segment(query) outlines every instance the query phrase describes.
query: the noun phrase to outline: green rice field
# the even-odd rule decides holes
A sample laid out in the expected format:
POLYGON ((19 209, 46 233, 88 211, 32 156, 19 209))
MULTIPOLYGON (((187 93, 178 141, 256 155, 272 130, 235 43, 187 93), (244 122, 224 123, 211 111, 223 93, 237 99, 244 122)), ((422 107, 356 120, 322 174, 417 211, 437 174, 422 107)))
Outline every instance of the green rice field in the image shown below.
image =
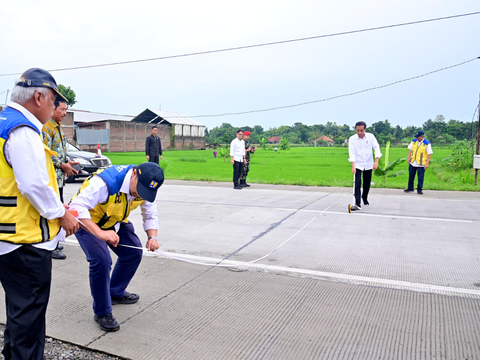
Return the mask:
MULTIPOLYGON (((293 147, 289 150, 275 152, 271 149, 257 149, 251 161, 251 167, 247 182, 252 183, 299 185, 310 186, 343 186, 350 187, 352 183, 351 165, 348 161, 348 148, 310 147, 293 147)), ((183 151, 163 151, 164 160, 160 164, 165 171, 166 179, 220 182, 231 182, 233 172, 229 157, 225 160, 219 156, 215 159, 213 155, 213 150, 187 150, 183 151)), ((450 153, 448 148, 434 148, 431 164, 425 175, 424 190, 463 190, 476 191, 473 181, 473 171, 463 176, 468 178, 460 181, 452 177, 439 167, 440 161, 450 153)), ((387 178, 385 183, 382 177, 373 176, 374 187, 401 188, 406 188, 408 180, 408 163, 403 163, 395 168, 395 171, 405 169, 406 173, 397 177, 387 178)), ((114 165, 127 164, 139 164, 147 160, 143 152, 134 152, 130 153, 104 153, 110 158, 114 165)), ((390 160, 408 156, 408 148, 390 148, 390 160)))

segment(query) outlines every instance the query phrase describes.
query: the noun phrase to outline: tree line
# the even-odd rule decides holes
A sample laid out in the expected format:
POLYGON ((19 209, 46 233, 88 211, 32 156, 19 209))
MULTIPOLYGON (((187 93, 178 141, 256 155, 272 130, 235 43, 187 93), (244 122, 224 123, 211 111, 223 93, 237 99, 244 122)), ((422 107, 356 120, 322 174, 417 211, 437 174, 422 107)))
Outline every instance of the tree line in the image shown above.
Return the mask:
MULTIPOLYGON (((380 121, 367 125, 367 132, 373 133, 381 145, 385 145, 389 141, 393 144, 405 144, 410 142, 417 131, 423 130, 428 140, 437 145, 450 144, 460 140, 469 140, 477 138, 478 122, 464 122, 452 119, 447 122, 443 115, 437 115, 433 120, 429 119, 420 126, 408 126, 403 129, 400 125, 394 126, 388 120, 380 121)), ((324 135, 333 140, 337 146, 345 144, 345 140, 355 133, 354 125, 337 125, 335 121, 324 124, 306 125, 296 121, 292 126, 274 127, 266 130, 260 125, 240 127, 244 131, 251 131, 250 143, 260 143, 263 137, 267 140, 273 137, 288 138, 291 144, 312 144, 317 139, 324 135)), ((210 130, 206 129, 206 140, 207 144, 217 143, 226 144, 235 138, 237 128, 228 123, 222 123, 221 125, 210 130)))

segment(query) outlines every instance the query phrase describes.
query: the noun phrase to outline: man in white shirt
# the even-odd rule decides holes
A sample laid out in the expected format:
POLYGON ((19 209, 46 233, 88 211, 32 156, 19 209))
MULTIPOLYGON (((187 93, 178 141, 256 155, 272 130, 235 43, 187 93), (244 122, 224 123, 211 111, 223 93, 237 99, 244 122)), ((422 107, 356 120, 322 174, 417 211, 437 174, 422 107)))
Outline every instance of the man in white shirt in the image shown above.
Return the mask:
POLYGON ((70 203, 71 209, 78 211, 78 217, 86 227, 78 230, 76 236, 90 264, 90 287, 93 300, 94 319, 104 331, 118 331, 120 326, 112 314, 112 305, 119 304, 133 304, 139 300, 139 295, 127 292, 126 289, 134 275, 141 261, 143 252, 141 243, 132 224, 128 219, 130 212, 139 207, 142 213, 143 227, 148 237, 146 248, 150 251, 158 250, 157 232, 159 227, 157 210, 155 200, 158 188, 162 185, 164 178, 163 171, 156 163, 148 162, 138 166, 130 165, 115 166, 99 171, 85 181, 79 191, 75 194, 70 203), (113 271, 110 277, 112 261, 108 247, 116 254, 118 258, 113 271))
POLYGON ((368 195, 371 183, 372 172, 378 168, 378 162, 380 157, 382 156, 379 145, 374 135, 366 132, 366 123, 362 121, 355 124, 356 134, 350 137, 349 142, 349 160, 352 165, 352 172, 355 176, 355 205, 357 210, 361 209, 360 199, 362 198, 365 206, 369 206, 368 195), (362 182, 362 173, 363 175, 363 193, 361 194, 360 190, 362 182), (372 150, 375 150, 375 163, 373 160, 373 155, 372 150))
POLYGON ((409 175, 408 188, 403 191, 408 193, 414 191, 414 181, 416 173, 418 172, 417 194, 423 195, 423 187, 425 170, 429 167, 430 158, 433 152, 430 142, 425 137, 425 132, 420 130, 416 133, 414 138, 408 147, 409 151, 407 162, 409 163, 409 175))
POLYGON ((5 291, 7 320, 4 335, 4 347, 2 353, 6 359, 20 359, 39 360, 44 359, 45 327, 45 315, 50 293, 52 262, 52 252, 57 246, 59 240, 74 233, 78 228, 78 221, 68 212, 60 201, 58 187, 51 157, 55 153, 43 145, 41 136, 42 126, 47 123, 54 110, 54 102, 61 96, 54 78, 45 70, 34 68, 23 73, 21 78, 17 80, 11 96, 11 103, 0 114, 0 205, 0 280, 5 291))
POLYGON ((234 189, 240 189, 244 188, 239 184, 240 174, 241 176, 242 167, 245 162, 246 165, 245 150, 245 144, 243 138, 242 140, 243 135, 243 131, 239 128, 236 133, 236 138, 231 142, 230 147, 231 164, 233 165, 233 177, 234 189))

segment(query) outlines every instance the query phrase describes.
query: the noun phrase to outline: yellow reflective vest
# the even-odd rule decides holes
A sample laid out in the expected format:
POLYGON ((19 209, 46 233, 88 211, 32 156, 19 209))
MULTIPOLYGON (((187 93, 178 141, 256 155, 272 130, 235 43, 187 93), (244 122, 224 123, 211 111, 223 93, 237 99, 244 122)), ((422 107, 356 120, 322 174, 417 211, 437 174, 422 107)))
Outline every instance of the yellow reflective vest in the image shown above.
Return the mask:
POLYGON ((410 163, 413 164, 414 161, 416 161, 418 165, 424 166, 426 163, 428 157, 427 150, 427 146, 431 143, 426 139, 419 143, 417 139, 413 139, 412 142, 412 155, 410 163))
MULTIPOLYGON (((0 241, 4 241, 16 244, 32 244, 44 242, 51 240, 58 234, 60 227, 58 219, 50 220, 43 217, 29 201, 26 197, 22 195, 18 188, 11 165, 6 161, 4 150, 5 143, 7 142, 11 131, 21 126, 29 126, 40 134, 39 130, 20 112, 12 108, 7 107, 0 114, 0 241)), ((46 167, 49 178, 49 185, 59 194, 54 167, 51 159, 52 155, 56 156, 57 154, 44 145, 46 160, 46 167)))
POLYGON ((101 169, 84 181, 80 189, 72 198, 72 200, 81 194, 82 190, 89 186, 89 183, 93 176, 99 176, 106 183, 109 190, 109 196, 105 202, 99 204, 89 211, 92 221, 96 223, 102 230, 107 230, 111 229, 119 222, 123 222, 128 223, 128 217, 131 211, 140 206, 145 200, 141 198, 135 198, 129 204, 128 199, 128 194, 120 192, 121 186, 127 173, 133 165, 129 166, 115 166, 105 169, 101 169))

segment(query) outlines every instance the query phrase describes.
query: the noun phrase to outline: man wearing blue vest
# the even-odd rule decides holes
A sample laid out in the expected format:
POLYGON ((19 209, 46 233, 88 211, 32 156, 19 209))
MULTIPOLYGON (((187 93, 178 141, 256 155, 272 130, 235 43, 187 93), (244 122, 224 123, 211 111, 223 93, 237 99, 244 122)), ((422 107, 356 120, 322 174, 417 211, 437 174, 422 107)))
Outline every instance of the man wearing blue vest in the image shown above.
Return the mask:
POLYGON ((160 247, 157 241, 158 219, 158 214, 155 200, 158 188, 162 185, 164 178, 163 171, 156 163, 148 162, 137 166, 131 165, 115 166, 99 171, 85 181, 70 202, 70 207, 78 212, 78 217, 85 226, 77 231, 76 236, 90 264, 90 285, 93 302, 94 319, 103 331, 117 331, 121 327, 112 314, 112 305, 119 304, 133 304, 139 300, 139 295, 127 292, 126 289, 134 275, 141 261, 143 252, 141 243, 132 224, 128 219, 130 212, 139 206, 142 210, 143 227, 147 234, 148 238, 146 245, 147 250, 154 251, 160 247), (118 258, 111 276, 110 272, 112 263, 109 248, 116 254, 118 258))
POLYGON ((0 280, 4 289, 7 318, 4 335, 4 346, 2 352, 6 360, 44 360, 45 328, 45 316, 50 294, 52 266, 52 252, 57 246, 59 240, 74 233, 78 228, 78 221, 66 211, 60 200, 58 187, 51 157, 57 154, 43 144, 41 136, 42 126, 47 123, 54 110, 54 102, 61 97, 54 78, 47 71, 37 68, 26 70, 16 82, 11 97, 11 103, 0 114, 0 280))
POLYGON ((429 167, 430 158, 433 153, 431 144, 425 137, 425 132, 420 130, 416 133, 414 138, 408 147, 409 151, 407 162, 409 163, 409 175, 408 188, 403 191, 408 193, 414 191, 414 181, 416 173, 418 172, 417 194, 422 195, 423 193, 423 187, 425 170, 429 167))

